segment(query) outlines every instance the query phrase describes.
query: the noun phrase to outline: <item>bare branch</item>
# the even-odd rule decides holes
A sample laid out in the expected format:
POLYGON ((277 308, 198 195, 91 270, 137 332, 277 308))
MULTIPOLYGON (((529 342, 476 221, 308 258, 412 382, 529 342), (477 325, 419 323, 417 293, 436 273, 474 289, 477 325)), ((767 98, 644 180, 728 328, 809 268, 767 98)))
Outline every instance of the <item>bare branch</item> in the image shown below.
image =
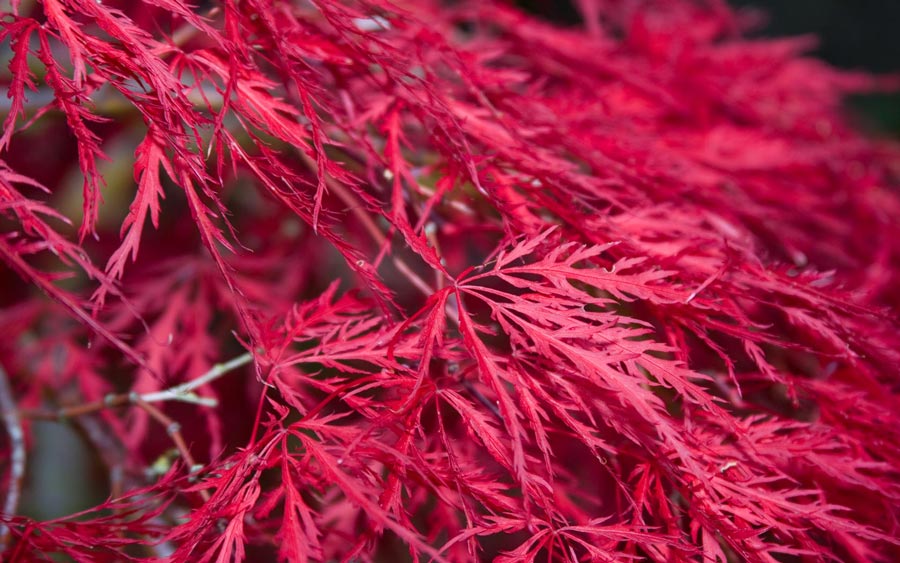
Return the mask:
MULTIPOLYGON (((25 438, 15 399, 13 398, 12 389, 5 370, 0 365, 0 410, 2 410, 5 427, 10 440, 10 462, 9 483, 2 513, 3 517, 11 517, 16 513, 21 493, 22 483, 25 474, 26 458, 25 438)), ((6 524, 0 524, 0 554, 6 550, 10 529, 6 524)))
POLYGON ((217 406, 215 399, 197 396, 193 391, 217 379, 227 373, 251 362, 253 358, 252 353, 248 352, 227 362, 215 365, 206 373, 194 379, 162 391, 140 395, 140 401, 148 403, 170 400, 175 400, 208 406, 217 406))
POLYGON ((106 396, 102 399, 77 405, 64 407, 53 411, 39 410, 22 410, 21 415, 29 419, 52 420, 63 420, 100 411, 107 408, 112 408, 141 403, 151 403, 173 400, 211 407, 217 406, 216 398, 197 396, 195 390, 252 361, 253 355, 248 352, 227 362, 214 365, 209 371, 194 379, 161 391, 143 394, 132 393, 112 394, 106 396))
MULTIPOLYGON (((186 463, 189 473, 193 473, 198 466, 182 436, 181 429, 181 425, 154 406, 138 398, 134 403, 144 410, 156 421, 166 428, 166 432, 171 438, 183 460, 186 463)), ((202 489, 198 491, 204 502, 209 501, 210 497, 208 490, 202 489)))

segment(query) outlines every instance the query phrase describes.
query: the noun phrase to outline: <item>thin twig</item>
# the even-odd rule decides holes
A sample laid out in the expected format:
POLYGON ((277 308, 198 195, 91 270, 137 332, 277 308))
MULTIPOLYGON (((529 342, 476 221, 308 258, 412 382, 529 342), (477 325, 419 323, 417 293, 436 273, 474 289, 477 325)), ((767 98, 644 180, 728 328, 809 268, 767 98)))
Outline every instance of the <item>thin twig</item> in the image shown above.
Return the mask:
MULTIPOLYGON (((135 404, 144 410, 155 420, 165 427, 167 433, 174 443, 182 458, 188 467, 188 474, 192 473, 196 470, 198 465, 192 455, 181 433, 181 425, 173 419, 168 416, 156 407, 139 398, 135 400, 135 404)), ((198 491, 204 502, 210 501, 210 493, 204 489, 198 491)))
MULTIPOLYGON (((16 402, 13 397, 12 390, 5 370, 0 365, 0 409, 2 409, 4 422, 10 441, 10 479, 3 508, 2 516, 6 518, 11 517, 16 514, 25 472, 26 458, 25 439, 16 402)), ((5 553, 10 533, 9 527, 5 523, 0 525, 0 553, 5 553)))
MULTIPOLYGON (((184 383, 159 392, 149 393, 140 396, 141 401, 148 403, 170 400, 176 400, 200 404, 205 404, 215 399, 199 397, 192 392, 198 388, 217 379, 226 373, 250 363, 254 357, 249 351, 227 362, 215 365, 203 375, 184 383)), ((215 406, 214 403, 208 406, 215 406)))
MULTIPOLYGON (((227 362, 215 365, 201 376, 159 392, 140 394, 134 392, 121 394, 110 394, 100 400, 73 406, 65 407, 53 411, 35 410, 12 411, 3 403, 4 414, 14 411, 17 421, 19 415, 32 419, 51 420, 63 420, 93 413, 104 409, 132 405, 140 407, 165 428, 191 473, 196 470, 197 464, 182 436, 180 424, 150 403, 172 400, 213 407, 217 405, 216 399, 195 395, 195 390, 252 361, 253 353, 247 352, 227 362)), ((210 497, 208 491, 200 489, 199 493, 205 503, 210 497)), ((22 458, 24 474, 24 448, 22 458)), ((0 396, 4 392, 0 388, 0 396)))
POLYGON ((226 374, 252 361, 253 355, 248 352, 227 362, 215 365, 207 372, 196 378, 162 391, 140 394, 134 393, 110 394, 99 400, 72 406, 63 407, 53 411, 39 410, 24 410, 20 413, 24 418, 46 420, 62 420, 96 412, 109 408, 113 408, 135 404, 139 402, 150 403, 173 400, 212 407, 218 406, 215 398, 198 396, 194 391, 200 387, 212 382, 226 374))
POLYGON ((28 419, 37 420, 59 421, 77 417, 98 412, 107 408, 113 408, 131 404, 132 398, 130 394, 110 394, 102 399, 85 403, 63 407, 53 410, 25 409, 20 411, 21 416, 28 419))

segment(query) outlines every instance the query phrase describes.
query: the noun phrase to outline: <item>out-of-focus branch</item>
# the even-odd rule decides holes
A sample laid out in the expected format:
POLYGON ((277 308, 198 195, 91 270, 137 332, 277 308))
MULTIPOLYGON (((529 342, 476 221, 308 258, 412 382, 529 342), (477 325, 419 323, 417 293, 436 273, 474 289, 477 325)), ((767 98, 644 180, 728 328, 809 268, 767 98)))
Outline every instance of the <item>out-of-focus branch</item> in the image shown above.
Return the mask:
MULTIPOLYGON (((10 460, 9 483, 2 513, 3 517, 11 517, 16 513, 21 493, 22 483, 25 473, 26 457, 25 438, 19 414, 6 371, 0 365, 0 410, 2 410, 5 428, 10 440, 10 460)), ((5 552, 10 533, 9 527, 5 524, 0 524, 0 553, 5 552)))

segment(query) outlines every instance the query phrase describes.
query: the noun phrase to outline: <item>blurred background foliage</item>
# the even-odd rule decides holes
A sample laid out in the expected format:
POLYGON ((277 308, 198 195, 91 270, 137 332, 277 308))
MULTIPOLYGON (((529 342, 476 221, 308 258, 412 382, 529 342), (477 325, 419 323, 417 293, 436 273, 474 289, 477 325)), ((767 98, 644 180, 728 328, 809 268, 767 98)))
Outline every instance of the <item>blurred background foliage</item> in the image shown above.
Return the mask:
MULTIPOLYGON (((729 0, 730 4, 740 9, 760 10, 767 15, 764 25, 755 34, 762 36, 790 36, 810 34, 819 37, 819 46, 810 53, 838 67, 900 76, 900 0, 729 0)), ((900 139, 900 92, 856 96, 848 101, 848 106, 858 117, 862 126, 876 133, 900 139)), ((564 25, 577 25, 581 20, 572 0, 518 0, 521 7, 564 25)))

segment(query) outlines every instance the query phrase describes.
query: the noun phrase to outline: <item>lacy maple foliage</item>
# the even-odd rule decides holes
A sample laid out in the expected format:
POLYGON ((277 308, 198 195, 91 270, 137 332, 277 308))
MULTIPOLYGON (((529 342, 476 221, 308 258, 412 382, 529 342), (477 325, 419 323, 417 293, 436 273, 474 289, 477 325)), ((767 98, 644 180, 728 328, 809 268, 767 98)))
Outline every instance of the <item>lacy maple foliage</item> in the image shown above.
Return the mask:
POLYGON ((900 330, 900 202, 897 146, 864 138, 840 111, 844 95, 893 85, 890 80, 835 70, 805 55, 808 39, 760 40, 746 35, 755 19, 710 0, 581 1, 583 28, 561 29, 499 1, 273 0, 12 0, 0 21, 6 93, 0 145, 0 397, 4 416, 2 541, 8 560, 315 561, 887 561, 900 559, 900 330), (35 419, 56 419, 77 428, 105 467, 109 498, 86 512, 44 521, 17 515, 30 454, 42 446, 30 430, 35 419))

